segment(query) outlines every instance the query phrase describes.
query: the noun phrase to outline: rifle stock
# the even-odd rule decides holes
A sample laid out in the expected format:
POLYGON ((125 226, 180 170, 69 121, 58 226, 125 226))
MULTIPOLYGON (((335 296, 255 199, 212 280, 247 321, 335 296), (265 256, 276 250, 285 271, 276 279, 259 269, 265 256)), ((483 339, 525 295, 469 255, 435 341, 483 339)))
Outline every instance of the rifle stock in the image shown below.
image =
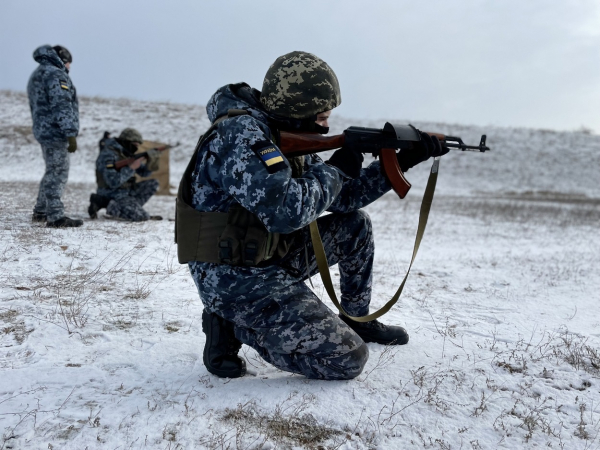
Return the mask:
MULTIPOLYGON (((124 167, 129 165, 137 159, 148 156, 148 151, 139 153, 131 157, 121 160, 117 161, 112 167, 106 166, 113 169, 119 170, 124 167)), ((156 147, 150 150, 156 150, 160 152, 172 147, 168 145, 164 145, 162 146, 156 147)))
POLYGON ((284 155, 291 156, 299 156, 340 148, 344 145, 345 139, 345 134, 330 136, 326 136, 316 133, 294 133, 281 131, 280 136, 280 149, 284 155))

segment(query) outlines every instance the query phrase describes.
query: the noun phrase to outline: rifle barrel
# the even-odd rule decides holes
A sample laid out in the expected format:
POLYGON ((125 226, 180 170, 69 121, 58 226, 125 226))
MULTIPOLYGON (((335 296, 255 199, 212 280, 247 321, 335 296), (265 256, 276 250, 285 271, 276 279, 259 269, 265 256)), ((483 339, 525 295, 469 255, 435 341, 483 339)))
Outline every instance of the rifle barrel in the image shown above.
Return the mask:
POLYGON ((483 152, 488 151, 491 149, 487 147, 485 147, 475 146, 463 144, 445 143, 444 145, 447 147, 454 149, 459 149, 463 151, 474 151, 483 152))

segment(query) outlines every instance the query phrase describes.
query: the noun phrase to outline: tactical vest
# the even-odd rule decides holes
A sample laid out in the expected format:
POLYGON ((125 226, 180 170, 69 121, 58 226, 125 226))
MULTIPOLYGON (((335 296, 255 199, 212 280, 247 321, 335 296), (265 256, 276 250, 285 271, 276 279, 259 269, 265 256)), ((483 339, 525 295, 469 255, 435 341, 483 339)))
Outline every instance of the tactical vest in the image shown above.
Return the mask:
POLYGON ((196 166, 199 149, 207 141, 220 122, 238 115, 248 114, 247 110, 228 110, 228 115, 218 118, 197 143, 194 153, 185 171, 180 183, 176 201, 175 234, 179 263, 183 264, 192 261, 197 261, 238 266, 252 266, 265 265, 278 260, 287 254, 293 241, 293 235, 269 232, 257 216, 238 204, 231 206, 228 212, 200 212, 191 206, 192 201, 191 176, 196 166))

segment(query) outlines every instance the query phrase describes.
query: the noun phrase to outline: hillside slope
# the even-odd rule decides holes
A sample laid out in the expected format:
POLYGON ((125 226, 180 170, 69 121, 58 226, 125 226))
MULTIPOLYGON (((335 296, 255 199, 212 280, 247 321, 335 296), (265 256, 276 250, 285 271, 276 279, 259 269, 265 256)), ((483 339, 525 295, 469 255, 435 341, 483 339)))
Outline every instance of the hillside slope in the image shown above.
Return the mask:
MULTIPOLYGON (((558 195, 600 197, 600 137, 579 132, 556 132, 549 130, 468 126, 414 122, 418 128, 462 137, 466 143, 478 143, 481 135, 486 134, 492 151, 484 154, 468 152, 453 152, 442 160, 439 192, 450 195, 501 194, 509 193, 551 196, 558 195)), ((189 160, 197 139, 209 126, 205 110, 202 106, 119 99, 91 98, 81 97, 81 127, 78 150, 73 156, 71 162, 70 181, 94 183, 94 163, 98 149, 97 143, 105 130, 116 134, 126 127, 132 126, 140 130, 146 139, 170 143, 181 142, 181 146, 173 150, 171 157, 171 177, 175 185, 189 160)), ((0 91, 0 156, 5 163, 0 168, 0 178, 6 180, 38 181, 43 170, 39 146, 31 134, 31 120, 26 96, 23 92, 0 91)), ((331 120, 331 133, 338 133, 352 125, 382 128, 385 121, 357 121, 334 115, 331 120)), ((428 169, 422 165, 408 172, 408 177, 416 188, 423 186, 428 169)), ((389 118, 391 122, 405 123, 409 121, 389 118)))
MULTIPOLYGON (((241 355, 248 363, 249 375, 229 381, 209 375, 201 361, 205 337, 200 324, 202 305, 186 266, 177 263, 172 220, 132 223, 86 218, 89 193, 95 188, 93 168, 98 140, 105 129, 116 133, 126 126, 136 126, 148 139, 184 143, 172 152, 171 175, 176 185, 199 134, 209 126, 203 107, 113 99, 81 99, 82 118, 81 149, 72 158, 71 177, 64 194, 66 211, 86 220, 83 227, 68 230, 50 229, 29 220, 42 169, 40 148, 31 135, 24 93, 0 92, 0 343, 0 449, 345 449, 513 449, 517 448, 600 449, 600 321, 598 311, 600 284, 600 199, 598 178, 599 136, 538 130, 469 127, 418 123, 421 128, 461 135, 467 141, 477 141, 483 131, 489 134, 490 154, 456 153, 445 156, 426 235, 400 301, 381 320, 408 328, 410 343, 396 348, 369 343, 370 358, 363 373, 353 381, 333 382, 306 379, 277 370, 260 359, 255 351, 243 345, 241 355)), ((407 172, 414 187, 403 202, 390 192, 365 209, 372 218, 376 246, 372 307, 381 308, 399 286, 409 263, 427 167, 418 167, 407 172)), ((146 209, 173 219, 174 196, 154 196, 146 209)), ((350 125, 381 126, 381 122, 356 122, 338 117, 333 122, 333 133, 350 125)), ((313 277, 314 293, 333 309, 319 277, 313 277)), ((334 282, 340 277, 337 266, 330 269, 334 282)))

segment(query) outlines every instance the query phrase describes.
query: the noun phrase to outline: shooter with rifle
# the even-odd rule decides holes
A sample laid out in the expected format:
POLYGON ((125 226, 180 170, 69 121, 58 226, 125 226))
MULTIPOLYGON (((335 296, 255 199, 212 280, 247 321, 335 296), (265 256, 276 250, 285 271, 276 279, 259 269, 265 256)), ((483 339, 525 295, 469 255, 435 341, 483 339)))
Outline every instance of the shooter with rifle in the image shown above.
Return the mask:
POLYGON ((370 217, 361 209, 391 190, 407 193, 402 173, 427 159, 448 153, 452 138, 423 133, 413 128, 387 124, 382 130, 350 128, 341 136, 326 138, 328 114, 341 103, 338 80, 332 69, 317 56, 304 52, 291 52, 277 59, 267 71, 261 92, 243 83, 227 85, 219 89, 208 102, 207 113, 213 125, 202 136, 181 181, 177 198, 176 235, 179 263, 187 263, 204 305, 202 328, 207 337, 202 358, 208 371, 220 377, 242 377, 246 372, 245 361, 237 355, 243 342, 255 349, 262 358, 282 370, 326 380, 352 379, 360 374, 368 358, 368 342, 392 345, 408 344, 409 337, 405 328, 380 323, 378 313, 370 314, 374 244, 370 217), (341 300, 339 315, 332 312, 303 281, 319 272, 325 277, 329 276, 327 265, 339 264, 341 300), (326 163, 314 153, 340 147, 326 163), (363 169, 364 151, 381 157, 363 169))
POLYGON ((117 138, 111 138, 107 132, 100 142, 100 152, 96 162, 96 176, 98 188, 96 193, 91 194, 88 212, 91 219, 96 219, 98 211, 105 207, 108 216, 129 221, 161 220, 162 216, 152 216, 142 207, 158 190, 159 182, 153 179, 136 182, 135 174, 145 178, 158 169, 160 152, 170 147, 167 146, 152 149, 142 153, 136 153, 139 146, 143 141, 141 134, 135 128, 125 128, 117 138))

